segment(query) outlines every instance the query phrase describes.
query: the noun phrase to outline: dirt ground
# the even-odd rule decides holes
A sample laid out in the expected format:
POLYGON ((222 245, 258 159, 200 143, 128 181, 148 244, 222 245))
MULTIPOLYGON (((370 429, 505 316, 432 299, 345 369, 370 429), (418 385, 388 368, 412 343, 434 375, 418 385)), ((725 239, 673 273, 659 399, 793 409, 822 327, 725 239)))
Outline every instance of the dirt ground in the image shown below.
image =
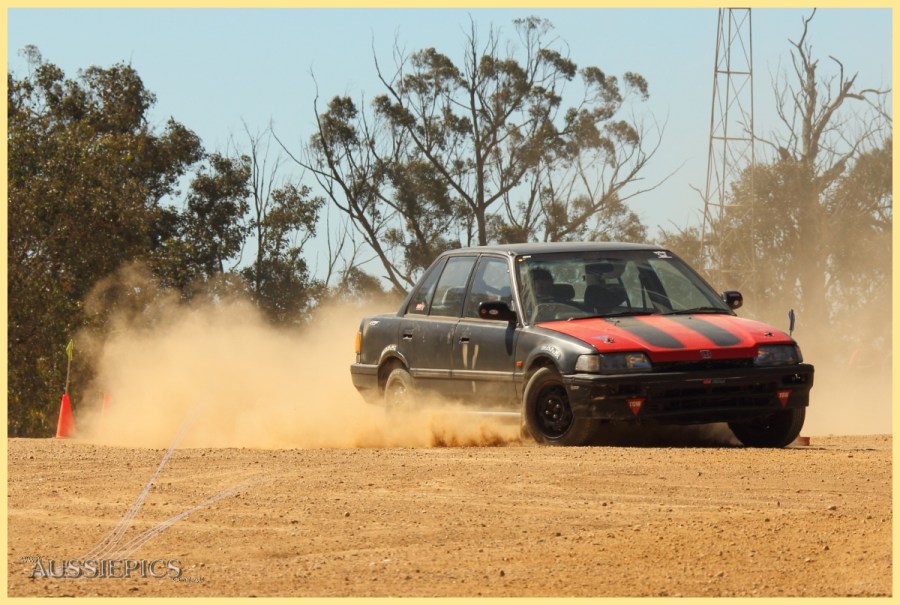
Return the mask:
POLYGON ((13 596, 428 596, 432 597, 523 596, 881 596, 892 595, 891 436, 814 437, 810 445, 769 451, 700 443, 562 449, 515 443, 500 447, 452 447, 369 449, 177 449, 160 469, 167 450, 100 446, 72 440, 8 440, 8 595, 13 596), (63 560, 79 559, 93 550, 98 559, 116 558, 124 545, 147 530, 152 538, 124 558, 146 565, 161 560, 163 579, 115 568, 105 577, 58 578, 30 576, 63 560), (135 514, 120 541, 103 552, 95 549, 132 509, 135 514), (131 507, 159 469, 140 510, 131 507), (178 519, 178 515, 217 495, 225 496, 178 519))

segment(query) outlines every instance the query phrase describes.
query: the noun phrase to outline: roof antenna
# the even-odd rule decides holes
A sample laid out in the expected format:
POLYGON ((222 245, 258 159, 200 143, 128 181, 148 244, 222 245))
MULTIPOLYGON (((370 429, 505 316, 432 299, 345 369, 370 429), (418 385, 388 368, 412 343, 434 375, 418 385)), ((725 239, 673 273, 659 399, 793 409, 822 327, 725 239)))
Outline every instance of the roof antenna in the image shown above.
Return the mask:
POLYGON ((795 313, 793 308, 792 307, 789 311, 788 315, 789 321, 789 335, 793 336, 792 335, 793 330, 794 332, 795 322, 795 313))

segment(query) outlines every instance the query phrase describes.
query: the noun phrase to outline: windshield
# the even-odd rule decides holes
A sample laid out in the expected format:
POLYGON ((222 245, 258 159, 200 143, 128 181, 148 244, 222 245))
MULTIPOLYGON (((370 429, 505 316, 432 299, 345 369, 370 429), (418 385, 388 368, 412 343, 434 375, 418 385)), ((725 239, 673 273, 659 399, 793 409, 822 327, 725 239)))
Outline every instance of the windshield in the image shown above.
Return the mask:
POLYGON ((517 258, 517 270, 524 315, 529 323, 559 320, 630 315, 696 313, 732 313, 719 296, 685 263, 666 250, 642 251, 601 251, 577 253, 534 254, 517 258))

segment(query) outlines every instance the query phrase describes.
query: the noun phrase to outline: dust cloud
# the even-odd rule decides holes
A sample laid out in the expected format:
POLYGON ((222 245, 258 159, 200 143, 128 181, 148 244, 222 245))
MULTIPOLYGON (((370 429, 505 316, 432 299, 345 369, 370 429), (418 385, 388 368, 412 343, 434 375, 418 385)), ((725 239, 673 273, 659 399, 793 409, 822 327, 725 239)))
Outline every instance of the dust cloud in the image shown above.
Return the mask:
POLYGON ((889 348, 885 351, 876 344, 842 348, 841 343, 814 335, 803 336, 794 334, 800 345, 806 362, 815 365, 815 377, 802 435, 859 435, 892 434, 892 356, 889 348))
MULTIPOLYGON (((798 313, 796 328, 793 336, 800 346, 805 361, 815 366, 814 385, 810 393, 810 402, 801 434, 807 436, 892 434, 892 351, 890 305, 873 305, 870 310, 860 309, 847 313, 832 325, 822 326, 807 323, 803 315, 798 313), (886 309, 886 313, 879 313, 879 309, 886 309)), ((754 309, 752 303, 737 312, 741 316, 764 321, 787 332, 788 328, 787 307, 774 312, 754 309)))
POLYGON ((118 306, 103 339, 82 337, 95 357, 96 376, 84 396, 88 403, 76 412, 77 437, 96 443, 132 447, 165 448, 178 440, 178 447, 287 448, 414 447, 499 445, 518 442, 518 428, 488 418, 467 416, 439 403, 420 406, 415 412, 387 414, 381 406, 366 404, 352 385, 349 368, 354 358, 354 337, 363 314, 391 310, 347 305, 318 310, 307 328, 293 330, 270 326, 251 303, 235 298, 186 306, 164 292, 155 294, 150 305, 122 299, 122 293, 146 292, 155 286, 145 283, 137 287, 105 284, 96 299, 108 305, 112 298, 118 306))
MULTIPOLYGON (((461 413, 460 409, 439 401, 420 402, 415 411, 386 413, 381 406, 366 404, 354 388, 349 374, 355 333, 362 315, 395 310, 395 302, 328 306, 317 311, 308 326, 298 330, 271 326, 252 304, 235 296, 212 296, 186 306, 176 295, 156 286, 146 273, 132 267, 98 286, 85 307, 106 318, 106 329, 80 335, 79 348, 92 358, 95 376, 75 410, 77 437, 100 444, 164 449, 177 440, 180 447, 311 448, 487 446, 520 444, 518 425, 461 413)), ((883 319, 859 317, 856 334, 868 345, 836 346, 834 335, 801 322, 795 335, 807 360, 817 368, 803 435, 891 434, 891 340, 883 319)), ((726 426, 712 425, 625 432, 597 444, 728 446, 736 443, 726 426)), ((759 318, 783 329, 786 323, 760 314, 759 318)))

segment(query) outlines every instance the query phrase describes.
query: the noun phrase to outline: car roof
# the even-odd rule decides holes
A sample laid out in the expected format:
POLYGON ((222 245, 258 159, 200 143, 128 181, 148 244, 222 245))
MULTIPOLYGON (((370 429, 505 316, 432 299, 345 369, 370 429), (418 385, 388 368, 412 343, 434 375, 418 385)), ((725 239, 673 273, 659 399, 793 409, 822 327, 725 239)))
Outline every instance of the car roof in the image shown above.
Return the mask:
POLYGON ((481 246, 461 248, 445 252, 445 255, 451 255, 470 253, 484 253, 495 252, 515 256, 559 252, 625 251, 640 250, 660 250, 666 248, 648 244, 639 244, 619 242, 538 242, 536 243, 525 243, 481 246))

